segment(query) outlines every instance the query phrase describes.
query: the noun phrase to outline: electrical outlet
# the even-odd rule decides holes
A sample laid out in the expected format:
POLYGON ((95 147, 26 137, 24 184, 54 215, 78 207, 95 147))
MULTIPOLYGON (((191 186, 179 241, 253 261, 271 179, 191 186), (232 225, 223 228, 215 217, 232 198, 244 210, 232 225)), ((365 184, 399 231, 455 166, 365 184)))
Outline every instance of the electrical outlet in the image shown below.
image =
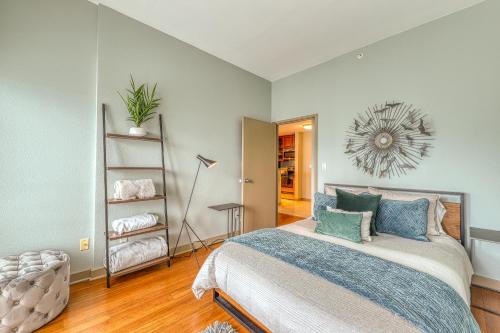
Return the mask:
POLYGON ((85 251, 89 249, 89 238, 85 238, 80 240, 80 251, 85 251))

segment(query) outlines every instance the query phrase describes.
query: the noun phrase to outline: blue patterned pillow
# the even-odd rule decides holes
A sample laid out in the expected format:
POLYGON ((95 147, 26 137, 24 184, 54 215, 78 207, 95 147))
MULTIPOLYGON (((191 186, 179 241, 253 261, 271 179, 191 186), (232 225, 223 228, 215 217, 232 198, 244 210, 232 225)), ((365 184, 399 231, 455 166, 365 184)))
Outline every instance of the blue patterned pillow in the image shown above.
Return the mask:
POLYGON ((318 211, 321 210, 326 210, 326 207, 329 206, 333 208, 336 208, 337 202, 337 198, 334 196, 328 195, 318 192, 317 191, 314 195, 313 219, 316 220, 318 219, 318 211))
POLYGON ((402 237, 422 241, 429 241, 426 235, 427 233, 427 227, 429 200, 424 198, 412 201, 381 200, 376 218, 375 224, 377 232, 392 234, 402 237))

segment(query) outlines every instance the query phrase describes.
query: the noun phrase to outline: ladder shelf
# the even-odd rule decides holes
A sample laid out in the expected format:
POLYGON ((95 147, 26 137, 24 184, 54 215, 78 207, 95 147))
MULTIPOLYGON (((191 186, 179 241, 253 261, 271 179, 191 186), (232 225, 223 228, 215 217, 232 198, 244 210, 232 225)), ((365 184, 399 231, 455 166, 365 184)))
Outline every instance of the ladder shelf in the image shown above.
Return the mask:
POLYGON ((115 277, 138 271, 139 270, 166 262, 169 267, 170 265, 169 233, 167 209, 166 179, 165 170, 163 126, 161 113, 158 117, 160 134, 160 137, 148 136, 140 137, 106 132, 106 105, 102 103, 102 120, 103 160, 104 182, 105 206, 105 230, 106 252, 106 279, 107 287, 111 288, 111 277, 115 277), (111 273, 109 269, 109 257, 110 241, 161 231, 165 231, 165 238, 167 245, 167 255, 127 268, 117 272, 111 273), (150 198, 121 200, 108 198, 108 184, 107 173, 111 171, 162 171, 162 193, 150 198), (164 223, 158 223, 154 226, 120 234, 109 230, 109 214, 108 210, 110 205, 133 203, 154 200, 163 200, 164 223), (129 166, 107 166, 107 139, 119 139, 160 143, 161 151, 161 167, 129 166))

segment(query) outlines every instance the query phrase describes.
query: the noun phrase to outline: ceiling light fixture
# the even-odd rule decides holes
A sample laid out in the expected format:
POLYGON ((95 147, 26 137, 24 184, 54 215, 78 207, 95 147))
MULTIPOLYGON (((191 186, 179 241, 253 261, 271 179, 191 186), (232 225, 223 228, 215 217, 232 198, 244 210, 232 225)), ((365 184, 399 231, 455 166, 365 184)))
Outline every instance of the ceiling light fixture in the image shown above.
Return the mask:
POLYGON ((312 128, 312 124, 305 124, 301 126, 306 130, 311 130, 312 128))
POLYGON ((360 53, 356 55, 356 57, 359 61, 360 60, 364 57, 364 54, 362 53, 360 53))

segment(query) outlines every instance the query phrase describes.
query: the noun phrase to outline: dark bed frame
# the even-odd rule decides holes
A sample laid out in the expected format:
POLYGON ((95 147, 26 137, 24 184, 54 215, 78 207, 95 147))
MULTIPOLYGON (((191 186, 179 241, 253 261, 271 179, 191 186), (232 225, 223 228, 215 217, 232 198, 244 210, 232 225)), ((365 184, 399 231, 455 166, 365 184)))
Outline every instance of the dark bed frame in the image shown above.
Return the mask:
MULTIPOLYGON (((241 310, 237 306, 233 305, 234 301, 230 301, 228 296, 224 296, 216 289, 213 290, 213 301, 223 308, 227 312, 242 325, 251 332, 260 333, 264 333, 269 331, 260 328, 265 326, 255 320, 252 320, 246 312, 241 310)), ((460 205, 459 210, 460 210, 459 217, 459 230, 460 232, 459 237, 454 237, 460 241, 463 246, 465 246, 465 194, 461 192, 433 191, 431 190, 404 189, 398 188, 376 187, 377 189, 390 191, 403 192, 434 194, 438 194, 442 196, 450 196, 458 198, 458 202, 453 202, 460 205)), ((369 186, 351 185, 326 183, 324 185, 324 190, 328 187, 349 188, 366 188, 369 186)))

